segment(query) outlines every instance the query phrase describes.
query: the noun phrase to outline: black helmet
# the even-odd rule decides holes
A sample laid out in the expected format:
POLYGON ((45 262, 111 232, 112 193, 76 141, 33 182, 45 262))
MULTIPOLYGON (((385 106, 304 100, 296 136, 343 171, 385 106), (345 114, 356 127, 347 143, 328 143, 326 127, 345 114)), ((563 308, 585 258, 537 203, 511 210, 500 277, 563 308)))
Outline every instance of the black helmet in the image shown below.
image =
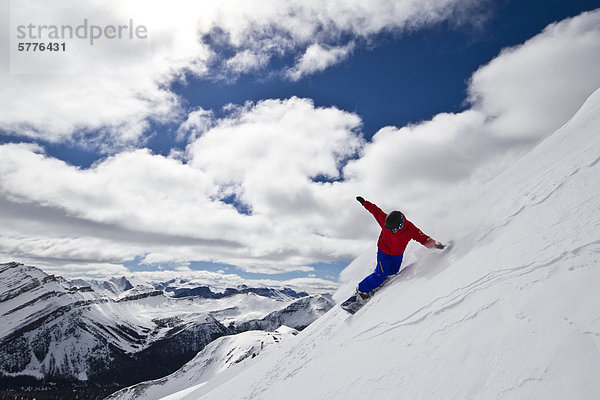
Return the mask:
POLYGON ((397 230, 401 229, 404 223, 405 219, 404 215, 399 211, 391 211, 387 216, 385 220, 385 228, 389 229, 390 230, 397 230))

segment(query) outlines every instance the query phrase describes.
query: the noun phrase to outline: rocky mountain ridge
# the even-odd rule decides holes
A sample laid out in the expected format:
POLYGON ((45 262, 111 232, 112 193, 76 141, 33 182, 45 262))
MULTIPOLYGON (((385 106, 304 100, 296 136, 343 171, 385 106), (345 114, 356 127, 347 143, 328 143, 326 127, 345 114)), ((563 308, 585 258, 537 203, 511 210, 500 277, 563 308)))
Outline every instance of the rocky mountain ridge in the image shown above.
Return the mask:
MULTIPOLYGON (((274 321, 284 321, 294 328, 303 329, 307 324, 307 320, 315 319, 334 305, 329 295, 306 296, 294 301, 295 292, 267 288, 263 291, 238 289, 229 291, 229 295, 210 298, 199 296, 171 297, 151 286, 141 287, 121 278, 109 280, 107 285, 97 282, 75 281, 76 285, 59 276, 49 275, 37 268, 13 262, 0 265, 0 315, 4 321, 0 330, 0 383, 2 388, 23 387, 23 382, 35 386, 36 380, 44 380, 46 385, 90 384, 113 389, 146 380, 159 378, 177 370, 207 345, 217 338, 239 332, 262 323, 257 322, 270 315, 274 321), (285 318, 275 317, 279 311, 285 318), (298 302, 292 311, 288 308, 298 302), (293 314, 298 316, 296 323, 293 314)), ((278 326, 263 324, 266 329, 275 330, 278 326)))

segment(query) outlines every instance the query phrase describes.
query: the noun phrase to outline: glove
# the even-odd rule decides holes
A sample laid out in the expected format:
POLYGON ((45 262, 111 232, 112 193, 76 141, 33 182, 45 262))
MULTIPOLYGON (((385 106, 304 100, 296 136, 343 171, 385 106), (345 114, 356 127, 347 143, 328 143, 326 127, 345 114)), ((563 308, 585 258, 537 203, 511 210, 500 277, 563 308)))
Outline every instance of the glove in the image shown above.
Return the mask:
POLYGON ((439 249, 444 249, 446 247, 443 243, 439 242, 436 242, 435 245, 436 248, 439 249))
POLYGON ((364 203, 365 199, 363 197, 359 196, 357 196, 356 199, 358 201, 362 204, 364 203))

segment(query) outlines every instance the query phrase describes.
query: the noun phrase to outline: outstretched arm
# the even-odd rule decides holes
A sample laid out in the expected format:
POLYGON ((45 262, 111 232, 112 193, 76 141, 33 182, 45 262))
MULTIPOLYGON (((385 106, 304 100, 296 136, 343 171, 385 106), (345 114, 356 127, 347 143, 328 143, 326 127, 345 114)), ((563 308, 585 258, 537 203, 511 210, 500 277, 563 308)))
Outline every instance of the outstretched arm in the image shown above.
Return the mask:
POLYGON ((442 243, 435 240, 429 236, 425 234, 419 229, 411 223, 411 235, 412 239, 420 243, 426 247, 431 249, 435 248, 440 249, 445 249, 445 245, 442 243))
POLYGON ((387 215, 378 207, 373 203, 366 200, 361 196, 357 196, 356 199, 358 201, 362 204, 364 208, 372 214, 380 226, 383 228, 385 223, 385 219, 387 215))

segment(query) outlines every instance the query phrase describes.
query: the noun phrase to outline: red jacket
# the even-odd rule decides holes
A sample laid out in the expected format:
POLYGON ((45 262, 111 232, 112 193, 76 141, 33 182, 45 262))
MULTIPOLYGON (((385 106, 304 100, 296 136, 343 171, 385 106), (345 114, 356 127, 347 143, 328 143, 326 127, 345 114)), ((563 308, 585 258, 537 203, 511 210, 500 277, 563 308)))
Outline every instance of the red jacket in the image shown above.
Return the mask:
POLYGON ((394 234, 384 226, 387 214, 374 204, 365 200, 363 205, 375 218, 382 229, 377 244, 379 250, 388 255, 398 255, 403 254, 410 240, 414 240, 429 248, 435 247, 435 240, 422 232, 412 223, 406 219, 402 228, 394 234))

